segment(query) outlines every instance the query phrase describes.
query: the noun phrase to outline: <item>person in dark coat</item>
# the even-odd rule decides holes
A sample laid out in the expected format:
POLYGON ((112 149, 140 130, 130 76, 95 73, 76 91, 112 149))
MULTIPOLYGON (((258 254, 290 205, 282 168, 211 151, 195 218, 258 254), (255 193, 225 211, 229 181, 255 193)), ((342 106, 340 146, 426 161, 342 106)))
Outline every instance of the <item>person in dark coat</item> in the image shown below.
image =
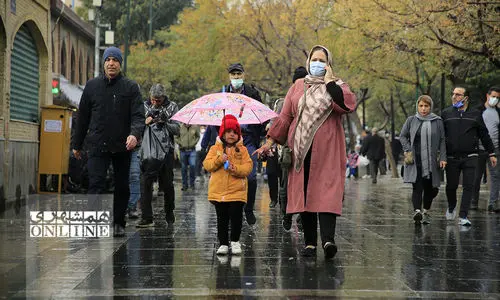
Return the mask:
POLYGON ((378 134, 378 129, 374 127, 372 130, 372 135, 365 138, 361 150, 362 155, 367 157, 370 161, 370 170, 372 179, 372 183, 377 184, 377 176, 380 162, 385 156, 385 142, 384 138, 380 137, 378 134))
POLYGON ((104 67, 104 74, 88 81, 84 89, 79 106, 79 116, 72 142, 72 147, 75 158, 81 159, 84 139, 88 145, 89 150, 87 163, 89 176, 89 210, 97 210, 101 208, 101 202, 97 195, 103 193, 105 189, 107 171, 110 163, 113 165, 115 186, 113 198, 113 210, 114 236, 125 236, 125 217, 130 193, 129 188, 129 172, 131 156, 131 151, 135 148, 143 133, 144 127, 144 110, 138 84, 122 75, 121 71, 122 55, 120 50, 115 47, 110 47, 105 50, 103 55, 104 67))
POLYGON ((433 103, 431 97, 424 95, 418 98, 416 105, 417 113, 407 119, 402 129, 400 138, 405 157, 404 164, 404 182, 413 184, 412 199, 414 210, 413 220, 417 224, 430 224, 430 217, 428 212, 431 207, 432 201, 438 193, 441 181, 440 174, 440 169, 446 168, 446 152, 444 130, 444 125, 440 117, 432 113, 433 103), (423 202, 423 211, 422 208, 422 200, 423 202))
MULTIPOLYGON (((245 72, 241 63, 236 63, 229 65, 228 69, 230 84, 223 87, 221 92, 239 93, 245 95, 258 101, 262 102, 259 92, 251 85, 244 82, 245 72)), ((245 212, 246 220, 249 225, 254 225, 256 222, 256 218, 254 214, 254 209, 257 187, 257 179, 256 174, 258 164, 256 155, 252 155, 253 169, 251 173, 248 177, 248 189, 247 202, 244 210, 245 212)), ((253 153, 258 147, 259 149, 261 139, 265 136, 265 126, 258 124, 253 124, 249 125, 241 125, 244 146, 247 148, 249 153, 253 153)), ((219 128, 215 126, 208 126, 203 137, 201 145, 204 152, 207 152, 209 147, 215 144, 215 140, 218 134, 219 128)))
POLYGON ((159 183, 159 188, 164 191, 164 201, 165 219, 168 225, 175 223, 175 217, 174 213, 175 205, 175 192, 173 183, 174 177, 173 171, 174 167, 174 136, 178 136, 180 132, 180 124, 176 121, 169 119, 178 112, 178 105, 174 102, 168 99, 164 86, 160 84, 156 84, 151 87, 150 94, 150 100, 144 103, 146 114, 145 124, 153 130, 163 133, 161 141, 162 149, 165 149, 165 156, 160 165, 150 164, 143 160, 141 163, 142 181, 141 197, 142 201, 142 215, 141 220, 135 227, 142 228, 154 226, 152 206, 153 183, 158 179, 159 183))
POLYGON ((401 154, 403 150, 402 148, 402 144, 400 140, 399 134, 396 131, 396 135, 395 137, 391 142, 391 147, 392 153, 395 163, 395 167, 397 168, 401 154))
POLYGON ((466 226, 472 226, 468 218, 468 212, 473 194, 475 173, 478 161, 479 143, 479 138, 488 154, 490 162, 494 168, 497 162, 494 146, 482 117, 482 112, 469 106, 469 92, 463 87, 457 87, 453 89, 452 100, 453 105, 443 110, 441 116, 444 122, 445 128, 447 159, 446 177, 447 177, 446 191, 448 203, 448 208, 445 215, 447 220, 454 220, 456 216, 457 194, 456 194, 459 183, 461 173, 463 190, 459 216, 459 225, 466 226))

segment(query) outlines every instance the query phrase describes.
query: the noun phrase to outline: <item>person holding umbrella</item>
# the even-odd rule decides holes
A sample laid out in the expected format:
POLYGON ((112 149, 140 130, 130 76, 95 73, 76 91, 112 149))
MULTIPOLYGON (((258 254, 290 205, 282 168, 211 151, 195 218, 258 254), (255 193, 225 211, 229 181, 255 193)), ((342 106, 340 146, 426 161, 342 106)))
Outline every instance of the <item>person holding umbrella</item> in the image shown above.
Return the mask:
MULTIPOLYGON (((245 77, 245 73, 242 63, 232 63, 227 69, 229 74, 230 84, 223 87, 222 92, 243 94, 260 102, 262 102, 259 92, 252 86, 244 82, 245 77)), ((248 177, 248 189, 247 202, 244 210, 245 212, 246 220, 249 225, 254 225, 256 222, 256 218, 254 214, 254 209, 257 187, 256 171, 257 165, 257 159, 256 155, 252 155, 253 167, 252 171, 248 177)), ((242 124, 241 129, 243 138, 243 142, 249 153, 253 153, 260 145, 261 138, 265 135, 264 126, 257 124, 246 125, 242 124)), ((201 143, 204 150, 206 152, 210 146, 215 144, 215 139, 217 135, 218 128, 214 126, 209 126, 206 130, 201 143)))
POLYGON ((335 234, 336 218, 341 215, 344 192, 346 161, 345 138, 342 122, 342 115, 353 111, 356 105, 356 97, 347 84, 334 75, 332 71, 332 57, 330 52, 326 47, 318 45, 313 47, 309 54, 306 66, 309 74, 303 79, 297 80, 289 89, 285 99, 284 106, 278 118, 274 119, 271 127, 268 132, 267 142, 255 152, 258 156, 265 155, 274 143, 285 144, 287 141, 292 151, 292 163, 288 173, 289 178, 288 193, 287 213, 301 213, 305 244, 301 254, 306 257, 316 256, 317 237, 317 223, 319 218, 322 246, 326 260, 334 257, 337 251, 334 239, 335 234))
POLYGON ((232 115, 225 115, 221 124, 216 144, 211 147, 203 164, 204 168, 211 173, 211 177, 208 190, 208 200, 216 207, 217 221, 217 229, 220 245, 217 251, 217 255, 226 255, 229 251, 229 241, 231 246, 231 254, 238 255, 242 253, 241 246, 239 240, 241 232, 242 222, 242 215, 243 208, 247 199, 247 177, 252 170, 252 160, 249 155, 247 148, 243 145, 241 129, 236 117, 232 115), (231 223, 231 234, 230 239, 228 233, 229 227, 229 223, 231 223))

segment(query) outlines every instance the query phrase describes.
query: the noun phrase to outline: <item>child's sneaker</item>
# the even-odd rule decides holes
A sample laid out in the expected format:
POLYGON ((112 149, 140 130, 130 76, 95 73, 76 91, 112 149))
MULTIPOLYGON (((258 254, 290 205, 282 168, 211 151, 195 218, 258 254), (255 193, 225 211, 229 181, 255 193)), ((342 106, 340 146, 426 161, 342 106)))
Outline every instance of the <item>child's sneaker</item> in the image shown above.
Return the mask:
POLYGON ((238 255, 242 253, 241 245, 240 242, 235 242, 231 241, 231 253, 235 255, 238 255))
POLYGON ((229 251, 229 247, 226 245, 222 245, 218 248, 217 253, 217 255, 227 255, 229 251))

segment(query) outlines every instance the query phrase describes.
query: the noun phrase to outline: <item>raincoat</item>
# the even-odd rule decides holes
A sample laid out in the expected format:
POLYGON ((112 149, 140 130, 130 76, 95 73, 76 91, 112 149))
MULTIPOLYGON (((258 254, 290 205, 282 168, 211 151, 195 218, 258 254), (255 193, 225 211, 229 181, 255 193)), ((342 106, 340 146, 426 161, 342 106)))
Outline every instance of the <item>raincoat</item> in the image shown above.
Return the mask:
POLYGON ((234 147, 228 147, 224 148, 222 141, 217 136, 216 143, 210 149, 203 163, 205 170, 211 173, 208 192, 208 201, 224 202, 239 201, 247 203, 247 187, 248 189, 247 177, 251 172, 253 167, 253 163, 250 157, 247 149, 243 144, 242 138, 234 147), (224 168, 224 163, 222 160, 222 154, 225 152, 228 157, 229 162, 236 167, 236 171, 232 172, 224 168))

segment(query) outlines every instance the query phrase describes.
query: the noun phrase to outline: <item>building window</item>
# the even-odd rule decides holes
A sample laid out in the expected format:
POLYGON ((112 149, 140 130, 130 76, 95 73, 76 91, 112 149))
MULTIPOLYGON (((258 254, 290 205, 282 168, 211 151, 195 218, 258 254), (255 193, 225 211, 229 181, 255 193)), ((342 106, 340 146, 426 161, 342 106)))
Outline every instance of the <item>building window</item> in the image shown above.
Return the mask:
POLYGON ((75 84, 77 83, 76 76, 76 60, 74 48, 72 48, 71 53, 71 77, 70 82, 75 84))
POLYGON ((67 76, 67 68, 66 59, 67 61, 66 46, 64 41, 63 41, 61 49, 61 62, 60 60, 61 68, 60 72, 65 78, 69 78, 67 76))

